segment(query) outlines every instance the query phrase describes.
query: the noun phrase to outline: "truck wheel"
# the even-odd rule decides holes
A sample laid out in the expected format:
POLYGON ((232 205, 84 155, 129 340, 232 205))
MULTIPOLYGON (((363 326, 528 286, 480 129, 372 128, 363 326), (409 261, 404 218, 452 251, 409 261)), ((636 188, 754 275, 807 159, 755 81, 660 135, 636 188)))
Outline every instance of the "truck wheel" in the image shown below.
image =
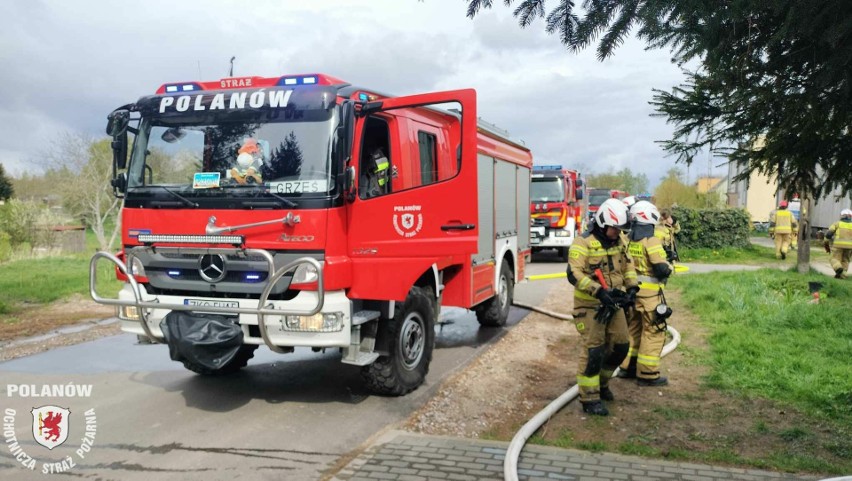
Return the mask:
POLYGON ((561 247, 557 249, 560 261, 568 261, 569 247, 561 247))
POLYGON ((513 297, 514 285, 514 278, 513 273, 505 258, 502 262, 498 282, 496 295, 475 308, 476 315, 480 325, 488 327, 500 327, 506 324, 513 297))
POLYGON ((185 360, 182 361, 185 368, 198 374, 208 376, 214 376, 232 374, 238 371, 247 365, 248 361, 253 357, 255 350, 259 347, 256 345, 242 345, 231 361, 217 369, 212 369, 202 365, 185 360))
POLYGON ((411 392, 423 383, 428 372, 433 352, 435 319, 434 308, 434 296, 429 288, 413 286, 405 301, 388 325, 389 355, 381 356, 371 365, 365 366, 362 370, 368 389, 378 394, 396 396, 400 396, 411 392))

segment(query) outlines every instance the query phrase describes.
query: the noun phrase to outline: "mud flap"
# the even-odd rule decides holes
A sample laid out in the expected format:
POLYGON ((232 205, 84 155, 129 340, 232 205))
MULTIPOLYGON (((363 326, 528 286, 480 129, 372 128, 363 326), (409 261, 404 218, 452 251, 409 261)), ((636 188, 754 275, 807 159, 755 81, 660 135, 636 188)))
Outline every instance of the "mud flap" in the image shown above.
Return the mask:
POLYGON ((178 362, 188 361, 212 369, 219 369, 229 363, 237 353, 243 343, 243 333, 238 323, 232 318, 219 315, 179 311, 172 311, 161 321, 160 326, 169 349, 171 359, 178 362))

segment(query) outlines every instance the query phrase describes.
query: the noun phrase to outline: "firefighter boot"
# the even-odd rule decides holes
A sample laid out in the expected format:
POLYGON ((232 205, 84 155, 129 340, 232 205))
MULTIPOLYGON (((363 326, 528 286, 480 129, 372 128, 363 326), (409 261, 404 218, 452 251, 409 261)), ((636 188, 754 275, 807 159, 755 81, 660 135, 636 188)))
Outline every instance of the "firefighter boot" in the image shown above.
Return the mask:
POLYGON ((609 412, 601 401, 597 401, 585 402, 581 403, 582 405, 583 412, 588 414, 602 416, 608 416, 609 412))
POLYGON ((835 273, 836 273, 834 277, 838 279, 842 279, 845 278, 844 274, 844 270, 841 266, 840 268, 835 269, 835 273))
POLYGON ((668 385, 668 381, 666 377, 661 376, 655 379, 647 379, 637 378, 637 385, 645 387, 649 387, 662 386, 668 385))
POLYGON ((629 379, 633 379, 637 377, 636 373, 637 365, 637 357, 632 355, 629 359, 629 363, 627 368, 619 369, 617 376, 618 378, 629 379))
POLYGON ((613 392, 607 387, 602 387, 600 390, 600 398, 605 401, 614 401, 615 399, 613 392))

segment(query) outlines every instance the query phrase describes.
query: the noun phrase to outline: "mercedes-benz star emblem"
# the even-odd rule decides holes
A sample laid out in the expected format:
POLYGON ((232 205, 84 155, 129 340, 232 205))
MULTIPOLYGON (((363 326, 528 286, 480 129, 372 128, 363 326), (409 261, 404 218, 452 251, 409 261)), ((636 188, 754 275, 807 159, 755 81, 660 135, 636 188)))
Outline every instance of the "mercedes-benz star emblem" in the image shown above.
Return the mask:
POLYGON ((226 274, 225 263, 225 257, 219 254, 203 254, 199 260, 199 272, 201 277, 205 280, 212 283, 217 282, 224 278, 226 274))

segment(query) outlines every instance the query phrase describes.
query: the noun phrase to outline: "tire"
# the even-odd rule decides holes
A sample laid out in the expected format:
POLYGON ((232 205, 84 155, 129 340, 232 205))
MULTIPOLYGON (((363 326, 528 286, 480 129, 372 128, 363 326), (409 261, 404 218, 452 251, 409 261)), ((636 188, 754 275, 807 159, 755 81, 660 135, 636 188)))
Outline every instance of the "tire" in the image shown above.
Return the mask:
POLYGON ((557 250, 558 256, 560 261, 568 262, 569 247, 558 247, 557 250))
POLYGON ((248 361, 253 357, 255 350, 259 347, 256 345, 244 345, 239 348, 237 353, 231 361, 217 369, 212 369, 186 360, 181 361, 185 368, 198 374, 206 376, 215 376, 226 375, 235 373, 247 365, 248 361))
POLYGON ((392 396, 402 396, 416 389, 423 383, 428 372, 434 348, 435 316, 434 309, 435 301, 431 289, 414 286, 410 291, 401 309, 397 310, 393 319, 388 323, 389 354, 378 358, 375 362, 362 368, 362 374, 369 390, 377 394, 392 396))
POLYGON ((479 305, 475 309, 477 319, 481 326, 490 327, 500 327, 506 324, 513 297, 514 285, 514 278, 512 270, 509 266, 508 261, 504 259, 501 265, 497 288, 497 294, 487 301, 479 305))

